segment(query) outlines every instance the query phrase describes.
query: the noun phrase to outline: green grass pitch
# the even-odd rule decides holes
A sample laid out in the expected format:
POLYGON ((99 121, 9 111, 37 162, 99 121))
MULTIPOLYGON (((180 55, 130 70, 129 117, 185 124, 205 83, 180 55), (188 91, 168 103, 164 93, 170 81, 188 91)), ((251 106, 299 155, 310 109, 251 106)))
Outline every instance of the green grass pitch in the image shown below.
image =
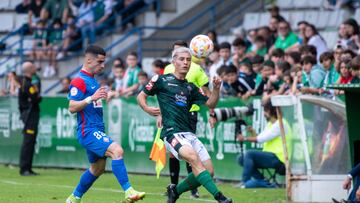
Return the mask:
MULTIPOLYGON (((64 203, 66 198, 73 190, 77 183, 82 172, 81 170, 42 169, 35 169, 41 176, 31 177, 23 177, 19 176, 17 167, 11 167, 0 165, 0 203, 10 202, 19 203, 55 203, 60 202, 64 203)), ((284 189, 244 189, 234 188, 230 183, 218 184, 221 191, 226 195, 232 198, 235 203, 250 203, 254 202, 278 203, 285 202, 285 193, 284 189)), ((121 203, 124 197, 124 194, 112 173, 106 173, 100 177, 85 195, 83 198, 83 203, 121 203)), ((133 187, 138 190, 148 193, 145 199, 138 202, 143 203, 166 203, 166 198, 163 194, 169 182, 169 177, 162 177, 158 180, 155 176, 137 175, 130 174, 129 177, 133 187)), ((181 203, 198 202, 215 202, 208 192, 202 187, 200 190, 201 199, 197 200, 189 199, 189 193, 184 193, 177 202, 181 203)))

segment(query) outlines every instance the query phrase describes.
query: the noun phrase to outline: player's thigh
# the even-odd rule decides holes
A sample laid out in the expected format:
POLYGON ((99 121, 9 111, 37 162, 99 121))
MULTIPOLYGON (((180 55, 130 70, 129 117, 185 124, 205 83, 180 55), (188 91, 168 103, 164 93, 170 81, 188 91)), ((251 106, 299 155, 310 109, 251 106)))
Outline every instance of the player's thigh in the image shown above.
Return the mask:
POLYGON ((172 135, 165 138, 164 141, 166 149, 175 157, 179 160, 183 159, 188 162, 190 163, 194 161, 192 159, 198 158, 197 157, 196 152, 192 147, 190 141, 185 138, 181 133, 176 133, 172 135), (195 156, 196 154, 196 158, 195 156))
POLYGON ((94 164, 93 162, 90 166, 90 169, 91 173, 95 176, 100 176, 105 171, 106 159, 105 159, 101 158, 103 159, 98 159, 94 164))
POLYGON ((103 132, 101 130, 95 129, 91 129, 86 132, 84 136, 80 135, 79 137, 79 141, 82 146, 86 149, 88 157, 90 163, 96 163, 99 159, 103 159, 105 158, 105 154, 109 146, 113 143, 112 139, 103 132))
POLYGON ((205 168, 209 171, 212 176, 214 172, 214 170, 213 165, 211 159, 211 158, 206 148, 200 140, 196 137, 195 138, 192 142, 191 141, 194 150, 195 150, 198 155, 200 160, 203 164, 205 168))
POLYGON ((114 142, 110 144, 105 153, 105 156, 110 157, 113 159, 117 159, 122 158, 124 152, 121 146, 117 143, 114 142))

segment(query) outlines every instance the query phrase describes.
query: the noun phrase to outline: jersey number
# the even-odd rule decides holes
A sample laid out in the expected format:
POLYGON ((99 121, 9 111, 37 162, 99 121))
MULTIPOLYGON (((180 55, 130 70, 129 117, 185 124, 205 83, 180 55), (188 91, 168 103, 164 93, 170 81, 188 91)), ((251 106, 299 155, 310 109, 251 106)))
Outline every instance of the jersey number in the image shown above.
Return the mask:
POLYGON ((106 136, 106 134, 100 131, 96 131, 98 132, 94 132, 93 134, 99 141, 102 137, 106 136))

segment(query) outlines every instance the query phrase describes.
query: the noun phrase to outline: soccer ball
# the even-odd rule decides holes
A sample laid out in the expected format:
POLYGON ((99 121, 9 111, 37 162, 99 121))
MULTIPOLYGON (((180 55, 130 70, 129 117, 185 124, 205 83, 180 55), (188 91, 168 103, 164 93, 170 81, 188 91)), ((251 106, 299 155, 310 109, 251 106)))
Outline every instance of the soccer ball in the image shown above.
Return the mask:
POLYGON ((208 36, 204 35, 198 35, 194 37, 193 37, 190 43, 190 48, 189 46, 192 55, 198 58, 206 58, 213 50, 214 46, 212 41, 208 36))

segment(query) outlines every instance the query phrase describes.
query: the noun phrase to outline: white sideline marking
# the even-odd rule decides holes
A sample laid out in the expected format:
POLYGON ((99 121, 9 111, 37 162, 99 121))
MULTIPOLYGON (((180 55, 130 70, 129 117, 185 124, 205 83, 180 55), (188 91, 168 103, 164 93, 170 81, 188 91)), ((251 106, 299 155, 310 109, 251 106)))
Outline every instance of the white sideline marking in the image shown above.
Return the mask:
MULTIPOLYGON (((73 189, 75 186, 64 185, 48 184, 25 183, 9 180, 0 180, 0 182, 7 184, 14 185, 33 186, 46 186, 64 188, 68 188, 73 189)), ((113 189, 103 188, 95 187, 91 187, 92 190, 109 192, 122 193, 124 193, 124 191, 113 189)), ((193 200, 205 202, 217 202, 214 200, 203 199, 201 198, 195 199, 183 197, 182 197, 179 199, 193 200)), ((161 193, 150 193, 146 192, 147 195, 162 196, 164 195, 161 193)))

